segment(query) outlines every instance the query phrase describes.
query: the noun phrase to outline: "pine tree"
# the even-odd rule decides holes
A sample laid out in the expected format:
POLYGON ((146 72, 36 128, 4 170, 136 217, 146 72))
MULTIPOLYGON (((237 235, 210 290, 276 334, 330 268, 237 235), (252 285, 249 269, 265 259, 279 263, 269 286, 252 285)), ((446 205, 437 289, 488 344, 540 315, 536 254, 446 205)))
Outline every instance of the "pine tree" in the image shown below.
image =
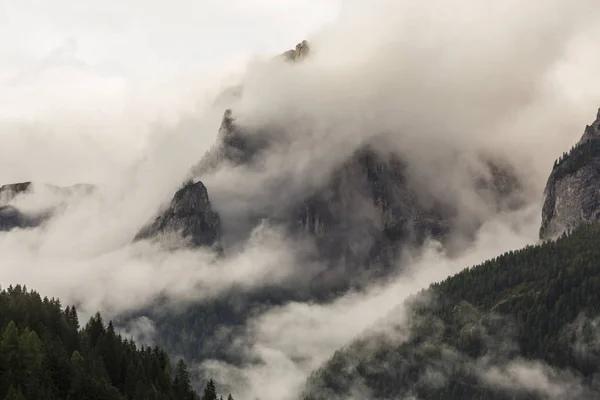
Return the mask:
POLYGON ((211 378, 207 384, 206 384, 203 395, 201 399, 202 400, 218 400, 218 398, 216 388, 213 380, 211 378))
POLYGON ((70 310, 66 312, 67 317, 70 323, 74 326, 77 331, 80 327, 76 308, 75 306, 72 306, 70 310))
POLYGON ((170 360, 165 352, 156 347, 138 349, 133 341, 116 334, 114 325, 110 322, 106 328, 99 313, 93 316, 83 331, 79 330, 75 307, 62 308, 59 300, 44 298, 17 285, 9 290, 0 291, 0 400, 23 400, 27 399, 44 400, 125 400, 200 400, 190 384, 190 377, 183 362, 179 364, 174 379, 171 378, 170 360))
POLYGON ((4 400, 26 400, 26 399, 22 392, 20 388, 16 389, 11 385, 8 390, 7 394, 4 398, 4 400))
POLYGON ((5 375, 0 383, 9 385, 19 385, 24 379, 22 372, 22 361, 19 352, 19 335, 18 330, 14 321, 10 321, 3 334, 0 346, 0 350, 4 363, 3 370, 5 371, 4 376, 5 375))
POLYGON ((190 378, 187 369, 185 362, 181 358, 176 366, 174 382, 173 383, 174 391, 177 399, 189 399, 193 398, 193 391, 190 378))

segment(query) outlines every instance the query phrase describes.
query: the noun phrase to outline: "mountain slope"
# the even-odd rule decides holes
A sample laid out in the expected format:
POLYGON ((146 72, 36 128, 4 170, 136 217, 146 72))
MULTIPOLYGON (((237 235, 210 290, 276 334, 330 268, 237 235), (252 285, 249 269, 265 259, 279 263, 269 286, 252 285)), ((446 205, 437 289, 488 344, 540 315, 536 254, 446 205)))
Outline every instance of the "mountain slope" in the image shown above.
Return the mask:
MULTIPOLYGON (((320 302, 333 300, 353 288, 362 288, 396 273, 403 268, 401 260, 405 252, 416 251, 430 238, 440 242, 451 252, 460 252, 490 215, 514 211, 523 205, 523 189, 516 170, 508 163, 487 155, 470 153, 464 149, 447 149, 448 165, 441 169, 436 179, 451 181, 453 173, 465 175, 465 192, 441 190, 431 176, 422 177, 408 157, 389 144, 393 138, 365 133, 365 139, 346 157, 335 162, 331 170, 319 171, 319 182, 305 186, 293 184, 309 178, 287 171, 270 175, 263 169, 270 159, 297 150, 294 126, 303 124, 301 120, 282 126, 267 122, 247 126, 236 118, 236 111, 227 109, 224 114, 215 146, 190 170, 189 178, 206 189, 188 193, 190 201, 207 204, 205 197, 211 197, 210 207, 200 207, 221 223, 202 225, 195 218, 179 217, 172 212, 182 191, 176 193, 170 207, 160 213, 154 224, 138 233, 137 239, 156 236, 160 232, 197 232, 192 235, 210 238, 193 242, 194 246, 208 246, 218 236, 225 256, 244 243, 255 229, 265 222, 278 227, 299 243, 308 243, 312 251, 298 253, 291 267, 299 271, 308 270, 305 266, 317 264, 316 272, 308 272, 292 282, 284 282, 278 287, 266 285, 248 289, 233 288, 220 298, 207 300, 165 313, 162 304, 137 312, 133 316, 149 316, 156 324, 159 343, 174 354, 183 354, 194 362, 212 358, 244 362, 240 354, 232 354, 224 349, 249 319, 265 307, 293 302, 320 302), (225 197, 210 179, 222 169, 228 172, 251 171, 252 191, 259 193, 258 198, 245 198, 246 192, 228 189, 225 197), (235 196, 233 210, 227 209, 219 200, 230 201, 235 196), (473 163, 464 166, 466 158, 473 163), (250 203, 248 209, 241 208, 250 203)), ((288 61, 298 62, 309 57, 308 44, 303 42, 284 56, 288 61)), ((308 135, 308 140, 319 140, 308 135)))
MULTIPOLYGON (((462 227, 459 215, 467 206, 436 201, 416 189, 406 172, 406 165, 398 155, 381 153, 376 147, 364 146, 332 173, 324 185, 287 204, 278 203, 274 209, 263 208, 257 215, 244 215, 251 230, 265 220, 284 227, 290 236, 315 244, 316 252, 299 255, 294 268, 300 269, 313 262, 326 266, 312 276, 303 276, 303 280, 284 284, 279 287, 268 286, 246 289, 234 288, 218 298, 184 306, 166 314, 160 304, 120 318, 123 322, 132 317, 147 316, 156 323, 158 343, 174 354, 184 354, 189 360, 200 361, 210 358, 245 363, 242 353, 227 350, 227 343, 231 343, 247 321, 268 306, 282 305, 292 301, 305 302, 329 301, 345 293, 352 287, 359 288, 396 273, 402 252, 419 246, 430 237, 452 246, 450 240, 462 234, 467 237, 475 232, 483 221, 475 217, 462 227)), ((264 150, 265 139, 244 136, 234 124, 230 113, 226 113, 221 130, 222 140, 206 158, 202 168, 217 168, 219 161, 248 166, 264 150)), ((477 195, 492 210, 510 211, 519 207, 520 185, 510 170, 488 163, 486 172, 472 178, 477 195)), ((162 225, 177 227, 178 231, 191 231, 195 220, 186 218, 173 218, 170 211, 165 211, 157 219, 162 225)), ((221 223, 205 230, 200 226, 199 235, 232 237, 226 219, 220 218, 221 223)), ((211 208, 218 212, 219 202, 213 202, 211 208)), ((229 250, 226 240, 223 249, 225 255, 229 250)), ((210 245, 212 242, 196 242, 197 245, 210 245)))
POLYGON ((200 399, 192 390, 186 366, 181 361, 173 370, 166 353, 157 347, 138 347, 131 341, 116 333, 112 323, 105 325, 100 314, 96 314, 80 331, 77 313, 74 307, 62 308, 59 300, 46 298, 42 299, 39 294, 17 285, 0 292, 0 327, 2 334, 0 338, 0 399, 72 399, 83 400, 90 399, 141 400, 153 399, 176 400, 187 400, 200 399))
POLYGON ((159 215, 154 222, 141 230, 135 237, 134 241, 158 237, 170 234, 181 236, 193 246, 211 246, 216 244, 220 233, 220 222, 218 214, 213 211, 206 189, 201 182, 187 182, 177 191, 168 208, 159 215))
POLYGON ((600 240, 600 226, 586 226, 553 242, 549 242, 508 253, 462 272, 434 285, 411 300, 408 321, 403 321, 400 310, 374 329, 376 333, 366 334, 338 352, 309 379, 305 399, 360 398, 387 399, 393 398, 470 399, 594 398, 596 385, 595 375, 599 372, 598 331, 594 318, 600 314, 600 248, 596 245, 600 240), (534 375, 541 375, 555 386, 523 381, 534 375))

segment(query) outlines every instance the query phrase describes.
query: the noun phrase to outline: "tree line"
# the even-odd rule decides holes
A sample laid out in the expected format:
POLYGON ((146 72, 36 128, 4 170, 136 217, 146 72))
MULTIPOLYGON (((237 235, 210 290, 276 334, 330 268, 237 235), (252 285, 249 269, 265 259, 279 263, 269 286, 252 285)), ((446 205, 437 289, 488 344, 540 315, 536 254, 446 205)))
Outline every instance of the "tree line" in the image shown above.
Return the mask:
MULTIPOLYGON (((0 291, 0 399, 9 400, 214 400, 221 399, 212 380, 207 383, 202 395, 197 394, 192 386, 189 372, 184 361, 180 359, 174 366, 165 352, 156 346, 137 346, 133 341, 117 333, 112 322, 105 323, 100 313, 96 314, 81 328, 75 306, 62 307, 59 299, 42 298, 36 291, 30 291, 24 286, 16 285, 0 291)), ((227 400, 233 400, 230 394, 227 400)))
POLYGON ((408 398, 489 400, 544 399, 546 394, 521 387, 499 388, 489 384, 477 374, 482 365, 507 365, 511 360, 540 361, 557 371, 567 371, 582 392, 572 394, 572 398, 599 398, 600 391, 600 279, 600 225, 594 223, 564 234, 557 240, 506 253, 448 278, 413 296, 405 305, 412 311, 400 327, 396 327, 398 336, 407 340, 390 340, 376 336, 361 337, 348 346, 336 352, 330 360, 310 377, 303 397, 307 400, 348 397, 360 389, 372 399, 408 398))

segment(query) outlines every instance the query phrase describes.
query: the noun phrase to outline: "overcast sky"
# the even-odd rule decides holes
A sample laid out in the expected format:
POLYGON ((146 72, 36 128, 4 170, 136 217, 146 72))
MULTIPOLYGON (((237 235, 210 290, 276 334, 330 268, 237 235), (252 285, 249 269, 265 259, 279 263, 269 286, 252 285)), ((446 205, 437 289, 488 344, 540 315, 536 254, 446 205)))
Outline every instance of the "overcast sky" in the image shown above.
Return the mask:
MULTIPOLYGON (((176 122, 186 111, 198 115, 195 105, 213 91, 237 82, 229 78, 233 72, 241 72, 251 56, 268 56, 286 51, 346 13, 356 13, 360 19, 381 22, 379 10, 398 4, 419 4, 391 0, 26 0, 0 0, 0 141, 0 184, 22 180, 50 181, 54 183, 97 182, 120 172, 142 155, 154 123, 176 122), (31 156, 33 148, 44 149, 36 153, 35 164, 31 156)), ((585 105, 597 103, 589 96, 597 93, 596 42, 597 33, 575 37, 570 56, 556 72, 561 75, 562 98, 570 97, 585 105)), ((344 54, 366 35, 363 27, 341 31, 344 36, 334 45, 344 54)), ((194 137, 196 143, 212 144, 219 124, 218 120, 194 137)), ((444 15, 443 1, 432 1, 431 14, 444 15)), ((469 8, 462 8, 461 15, 468 15, 469 8)))
POLYGON ((21 69, 58 48, 68 48, 67 54, 106 72, 133 73, 156 73, 182 68, 190 69, 196 66, 215 65, 225 62, 236 62, 252 53, 276 52, 288 48, 304 38, 307 34, 335 17, 339 7, 338 0, 118 0, 87 0, 83 1, 63 0, 7 0, 0 3, 0 59, 4 77, 21 69))
MULTIPOLYGON (((242 71, 251 57, 278 54, 290 48, 337 17, 341 6, 353 3, 345 0, 71 0, 0 0, 0 138, 5 145, 0 148, 0 184, 22 180, 48 181, 66 184, 79 181, 96 182, 117 173, 138 158, 147 144, 154 123, 177 122, 185 111, 193 111, 198 101, 209 99, 211 94, 235 82, 230 75, 242 71), (36 164, 31 159, 32 148, 45 149, 36 153, 36 164)), ((210 129, 196 133, 198 142, 211 143, 219 125, 217 121, 210 129)))

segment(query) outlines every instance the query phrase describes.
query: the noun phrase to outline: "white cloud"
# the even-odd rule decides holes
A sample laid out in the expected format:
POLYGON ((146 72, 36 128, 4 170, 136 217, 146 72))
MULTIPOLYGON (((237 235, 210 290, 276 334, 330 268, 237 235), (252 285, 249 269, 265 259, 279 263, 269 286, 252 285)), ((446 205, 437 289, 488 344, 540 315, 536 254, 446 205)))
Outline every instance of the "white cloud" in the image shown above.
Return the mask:
MULTIPOLYGON (((473 247, 454 260, 433 250, 413 265, 412 274, 362 294, 350 295, 328 305, 292 304, 266 312, 247 325, 247 350, 267 361, 264 366, 248 370, 220 369, 246 378, 250 393, 267 390, 265 400, 292 394, 312 368, 415 290, 471 264, 536 240, 537 218, 496 214, 472 197, 471 174, 479 165, 471 159, 479 150, 505 157, 519 169, 530 189, 529 205, 537 217, 541 193, 554 158, 576 141, 600 104, 596 43, 597 20, 592 1, 501 2, 459 1, 343 1, 259 0, 91 1, 87 2, 26 0, 0 5, 0 183, 28 180, 58 184, 99 183, 98 194, 73 202, 44 229, 0 233, 0 269, 3 285, 21 283, 69 302, 80 302, 87 313, 100 309, 110 313, 146 304, 161 293, 183 300, 213 296, 233 285, 252 286, 288 280, 296 244, 275 230, 265 229, 233 256, 217 262, 206 251, 166 253, 145 243, 129 244, 134 234, 170 197, 188 172, 214 141, 223 110, 208 106, 210 96, 240 73, 251 54, 278 54, 309 36, 314 54, 301 65, 255 62, 248 66, 245 94, 234 113, 244 127, 285 127, 284 133, 258 169, 224 168, 205 179, 210 195, 224 219, 296 198, 320 181, 368 137, 384 132, 390 140, 388 149, 398 150, 413 163, 416 181, 427 182, 436 195, 454 200, 466 213, 475 212, 488 219, 473 247), (321 30, 313 31, 336 15, 339 7, 343 16, 321 30), (467 155, 457 160, 454 149, 467 155)), ((41 207, 57 200, 35 192, 14 202, 27 208, 41 207)))

